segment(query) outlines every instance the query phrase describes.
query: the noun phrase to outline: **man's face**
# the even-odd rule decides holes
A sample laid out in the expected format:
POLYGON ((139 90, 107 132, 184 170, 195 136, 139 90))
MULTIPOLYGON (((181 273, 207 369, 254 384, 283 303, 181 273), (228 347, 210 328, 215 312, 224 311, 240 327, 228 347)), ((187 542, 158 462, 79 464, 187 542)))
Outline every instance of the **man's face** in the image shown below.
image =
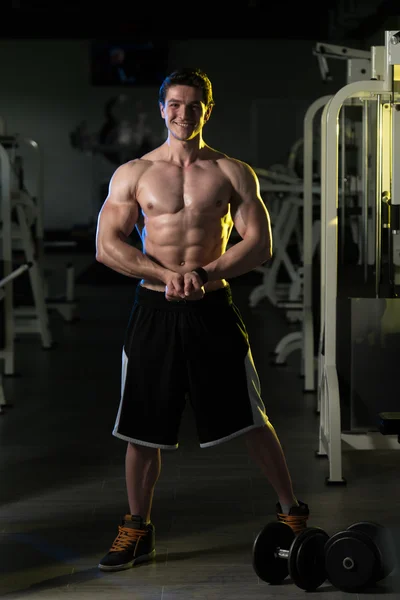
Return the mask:
POLYGON ((211 113, 211 107, 207 109, 202 98, 202 91, 194 87, 183 85, 177 85, 169 88, 166 95, 165 106, 160 105, 161 116, 164 118, 166 126, 172 136, 181 141, 187 141, 194 138, 198 135, 209 118, 211 113))

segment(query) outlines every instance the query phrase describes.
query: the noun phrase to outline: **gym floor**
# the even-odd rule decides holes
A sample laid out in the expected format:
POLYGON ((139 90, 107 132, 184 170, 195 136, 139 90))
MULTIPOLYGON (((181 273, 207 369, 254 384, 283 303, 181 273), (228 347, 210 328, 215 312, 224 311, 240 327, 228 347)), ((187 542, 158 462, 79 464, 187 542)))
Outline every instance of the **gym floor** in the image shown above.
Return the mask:
MULTIPOLYGON (((259 579, 252 566, 252 549, 255 536, 266 524, 275 520, 276 495, 247 454, 241 437, 210 449, 199 449, 190 409, 184 413, 179 450, 162 454, 162 473, 155 492, 152 517, 156 530, 156 561, 117 573, 101 573, 96 566, 115 538, 120 520, 127 510, 124 474, 125 443, 111 435, 119 400, 121 346, 135 286, 125 282, 85 277, 86 270, 94 261, 90 253, 72 255, 76 271, 77 322, 66 323, 57 311, 49 315, 55 347, 45 351, 37 334, 19 336, 16 346, 16 376, 4 378, 6 401, 11 404, 0 417, 0 597, 9 598, 84 600, 109 598, 115 600, 265 600, 272 597, 297 598, 306 593, 288 578, 275 587, 259 579)), ((231 282, 235 298, 246 320, 268 414, 283 444, 297 496, 310 505, 311 516, 308 525, 323 528, 330 536, 359 521, 375 521, 390 529, 397 544, 400 500, 399 455, 396 450, 344 452, 343 461, 344 486, 327 486, 328 461, 314 456, 318 445, 318 420, 315 394, 303 394, 298 353, 292 353, 285 368, 271 365, 271 353, 280 339, 294 326, 288 324, 283 313, 264 300, 252 310, 247 302, 251 289, 260 282, 258 273, 231 282)), ((396 569, 373 588, 360 593, 341 592, 326 580, 313 595, 314 600, 351 598, 399 598, 400 582, 396 569)), ((65 255, 51 256, 48 264, 60 274, 65 255)))

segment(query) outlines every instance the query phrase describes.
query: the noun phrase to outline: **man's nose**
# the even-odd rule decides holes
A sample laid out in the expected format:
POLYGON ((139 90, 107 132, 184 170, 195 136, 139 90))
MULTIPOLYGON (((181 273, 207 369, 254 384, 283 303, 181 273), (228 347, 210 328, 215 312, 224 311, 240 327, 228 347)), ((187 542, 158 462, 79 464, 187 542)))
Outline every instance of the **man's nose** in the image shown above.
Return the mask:
POLYGON ((181 114, 182 118, 189 118, 192 112, 191 108, 188 106, 184 106, 183 105, 181 114))

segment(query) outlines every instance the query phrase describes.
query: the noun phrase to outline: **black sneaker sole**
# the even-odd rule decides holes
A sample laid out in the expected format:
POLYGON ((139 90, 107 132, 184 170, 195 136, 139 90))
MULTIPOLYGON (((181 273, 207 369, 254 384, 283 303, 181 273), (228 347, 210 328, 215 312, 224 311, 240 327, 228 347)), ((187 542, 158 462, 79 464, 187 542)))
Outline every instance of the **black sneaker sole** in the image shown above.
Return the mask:
POLYGON ((114 565, 110 566, 108 565, 104 565, 100 563, 98 564, 98 568, 103 571, 115 571, 126 570, 138 564, 146 562, 153 560, 156 556, 156 550, 154 549, 151 553, 142 555, 126 563, 118 565, 114 565))

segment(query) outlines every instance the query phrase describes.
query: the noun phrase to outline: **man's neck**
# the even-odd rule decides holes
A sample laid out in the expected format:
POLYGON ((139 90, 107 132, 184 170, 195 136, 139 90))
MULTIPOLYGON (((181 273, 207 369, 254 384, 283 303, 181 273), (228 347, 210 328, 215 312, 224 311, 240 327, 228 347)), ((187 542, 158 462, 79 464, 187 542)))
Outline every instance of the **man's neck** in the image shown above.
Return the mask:
POLYGON ((198 160, 206 147, 206 145, 200 135, 191 141, 181 141, 169 136, 166 142, 166 152, 168 161, 178 164, 183 167, 189 166, 198 160))

